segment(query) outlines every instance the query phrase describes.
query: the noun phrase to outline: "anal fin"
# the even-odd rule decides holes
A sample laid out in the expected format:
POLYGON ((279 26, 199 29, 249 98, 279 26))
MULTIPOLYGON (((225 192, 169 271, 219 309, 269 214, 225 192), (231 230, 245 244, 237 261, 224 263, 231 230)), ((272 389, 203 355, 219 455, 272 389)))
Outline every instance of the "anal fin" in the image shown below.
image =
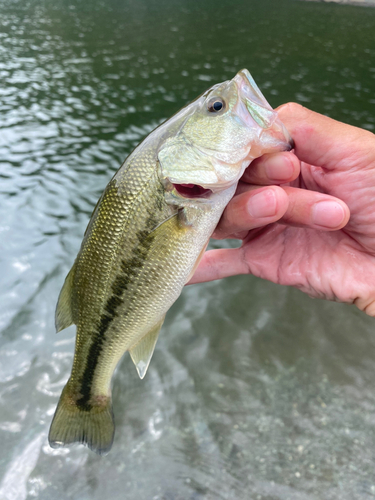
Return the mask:
POLYGON ((164 321, 165 315, 142 339, 129 350, 130 355, 132 360, 136 367, 139 377, 143 379, 146 373, 152 357, 161 327, 164 321))

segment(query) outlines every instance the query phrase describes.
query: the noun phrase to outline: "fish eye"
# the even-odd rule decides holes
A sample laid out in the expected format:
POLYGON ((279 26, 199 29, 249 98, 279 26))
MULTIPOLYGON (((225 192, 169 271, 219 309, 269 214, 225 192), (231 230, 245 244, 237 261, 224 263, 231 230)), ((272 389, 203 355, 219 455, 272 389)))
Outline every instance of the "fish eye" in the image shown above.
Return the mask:
POLYGON ((215 98, 210 99, 207 105, 207 108, 209 112, 213 112, 213 113, 221 111, 224 109, 225 109, 225 101, 222 99, 217 97, 213 97, 215 98))

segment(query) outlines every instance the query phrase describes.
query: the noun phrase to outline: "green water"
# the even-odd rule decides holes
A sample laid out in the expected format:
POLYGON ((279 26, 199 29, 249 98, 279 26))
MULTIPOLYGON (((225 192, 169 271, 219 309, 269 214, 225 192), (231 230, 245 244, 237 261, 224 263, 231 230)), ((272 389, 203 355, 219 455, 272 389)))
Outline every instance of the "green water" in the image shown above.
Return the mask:
POLYGON ((310 299, 299 292, 246 276, 187 288, 167 316, 147 377, 141 382, 127 355, 115 375, 113 391, 117 430, 112 452, 104 459, 82 447, 50 450, 46 437, 58 397, 71 369, 75 328, 54 334, 54 310, 59 290, 77 252, 89 216, 104 187, 129 152, 154 127, 212 84, 232 77, 242 67, 248 68, 272 105, 294 100, 338 119, 375 131, 375 9, 296 1, 90 0, 2 0, 0 7, 0 498, 6 500, 104 499, 113 500, 350 500, 375 498, 375 321, 352 307, 310 299))

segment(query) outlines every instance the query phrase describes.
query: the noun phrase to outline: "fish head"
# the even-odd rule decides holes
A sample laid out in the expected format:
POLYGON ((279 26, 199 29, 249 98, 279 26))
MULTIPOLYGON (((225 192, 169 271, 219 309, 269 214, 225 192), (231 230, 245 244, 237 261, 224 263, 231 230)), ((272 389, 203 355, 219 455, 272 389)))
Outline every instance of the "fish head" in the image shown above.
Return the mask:
POLYGON ((279 118, 276 111, 271 108, 248 71, 244 68, 233 79, 213 86, 180 112, 184 117, 177 132, 163 143, 158 153, 162 177, 169 192, 187 197, 209 199, 212 193, 218 193, 236 184, 251 161, 265 153, 289 150, 293 147, 292 139, 279 118))

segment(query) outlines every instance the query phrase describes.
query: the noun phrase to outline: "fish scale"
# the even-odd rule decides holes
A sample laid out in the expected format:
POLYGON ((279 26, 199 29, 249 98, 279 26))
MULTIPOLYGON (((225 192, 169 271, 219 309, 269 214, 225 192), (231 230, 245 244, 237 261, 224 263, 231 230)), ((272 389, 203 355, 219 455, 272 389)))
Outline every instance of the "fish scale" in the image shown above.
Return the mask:
POLYGON ((62 446, 74 442, 84 443, 99 454, 108 452, 112 444, 114 432, 110 387, 113 371, 124 353, 128 350, 141 378, 145 376, 165 314, 178 297, 197 265, 225 207, 235 193, 237 183, 245 168, 253 158, 250 150, 255 149, 257 156, 263 152, 290 149, 287 133, 266 101, 259 103, 259 91, 247 70, 242 70, 233 80, 214 86, 149 135, 131 154, 108 184, 94 211, 75 262, 61 290, 56 312, 56 325, 58 332, 73 323, 78 325, 72 373, 62 393, 50 430, 49 439, 51 446, 62 446), (268 121, 258 116, 262 108, 268 121), (212 100, 221 104, 212 108, 212 100))

